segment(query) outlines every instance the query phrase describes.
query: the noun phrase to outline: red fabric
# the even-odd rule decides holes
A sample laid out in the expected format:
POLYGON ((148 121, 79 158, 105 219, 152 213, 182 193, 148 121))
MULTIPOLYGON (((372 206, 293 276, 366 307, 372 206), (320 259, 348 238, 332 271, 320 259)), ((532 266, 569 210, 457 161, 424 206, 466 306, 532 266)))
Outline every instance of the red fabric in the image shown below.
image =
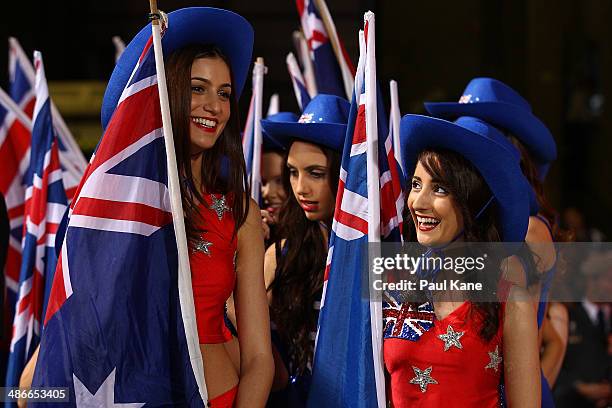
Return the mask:
POLYGON ((503 361, 498 365, 498 369, 485 368, 491 361, 489 354, 498 347, 499 357, 503 356, 502 325, 503 308, 501 308, 499 329, 490 342, 486 342, 478 335, 483 317, 471 302, 465 302, 442 320, 435 320, 434 326, 417 341, 395 338, 385 338, 384 343, 384 363, 389 374, 387 386, 388 397, 393 408, 442 407, 500 407, 499 386, 503 369, 503 361), (423 370, 432 367, 430 375, 438 384, 427 384, 426 392, 422 392, 420 386, 410 382, 416 375, 413 367, 423 370), (455 332, 465 332, 459 339, 462 349, 452 346, 444 352, 445 342, 437 337, 447 333, 449 324, 455 332))
MULTIPOLYGON (((209 247, 210 255, 200 250, 196 250, 193 243, 190 246, 190 261, 196 320, 200 344, 222 343, 231 340, 231 334, 225 325, 224 318, 225 303, 234 289, 236 278, 234 262, 237 245, 237 238, 233 237, 234 225, 234 219, 230 211, 225 211, 220 221, 216 212, 210 208, 213 202, 210 194, 204 196, 205 204, 199 206, 202 222, 198 227, 204 231, 200 233, 202 240, 212 243, 209 247)), ((231 208, 231 200, 227 199, 227 206, 231 208)), ((222 198, 220 194, 215 194, 216 199, 222 198)))
POLYGON ((210 399, 208 403, 207 407, 212 408, 233 408, 237 394, 238 386, 235 387, 214 398, 210 399))

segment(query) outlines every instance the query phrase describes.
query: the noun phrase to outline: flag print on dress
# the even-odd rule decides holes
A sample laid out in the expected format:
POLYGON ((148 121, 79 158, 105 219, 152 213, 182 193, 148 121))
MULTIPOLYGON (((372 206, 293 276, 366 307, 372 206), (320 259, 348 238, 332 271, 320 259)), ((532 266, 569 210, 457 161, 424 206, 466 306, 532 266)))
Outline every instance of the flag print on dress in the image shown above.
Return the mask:
POLYGON ((56 232, 67 206, 67 201, 62 179, 62 170, 60 166, 57 139, 54 132, 51 114, 50 102, 41 53, 35 52, 36 80, 36 104, 34 108, 30 166, 25 176, 27 183, 24 217, 25 233, 23 243, 19 285, 19 293, 13 325, 6 385, 8 387, 17 387, 24 367, 39 343, 43 319, 57 261, 55 248, 56 232))
POLYGON ((392 151, 386 128, 386 118, 376 82, 374 36, 374 14, 369 12, 364 16, 365 24, 364 33, 360 35, 360 55, 342 159, 339 184, 327 262, 315 352, 312 383, 308 403, 308 407, 332 406, 385 407, 384 373, 382 363, 382 302, 366 298, 369 285, 367 274, 363 273, 368 264, 368 242, 378 242, 382 239, 398 242, 400 238, 401 213, 403 202, 400 189, 394 190, 393 186, 400 187, 398 167, 392 151))
MULTIPOLYGON (((126 85, 71 207, 71 213, 55 276, 45 319, 41 347, 33 383, 33 387, 68 387, 70 406, 111 406, 138 407, 147 404, 154 406, 204 406, 191 364, 179 297, 177 247, 171 215, 166 158, 153 46, 150 37, 126 85)), ((40 406, 49 407, 55 404, 46 403, 40 406)))

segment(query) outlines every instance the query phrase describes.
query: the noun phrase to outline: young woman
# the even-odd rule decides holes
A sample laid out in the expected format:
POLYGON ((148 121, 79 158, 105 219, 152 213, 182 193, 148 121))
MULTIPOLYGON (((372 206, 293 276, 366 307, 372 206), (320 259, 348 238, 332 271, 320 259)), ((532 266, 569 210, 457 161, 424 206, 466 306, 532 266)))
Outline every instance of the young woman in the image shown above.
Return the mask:
MULTIPOLYGON (((279 211, 287 197, 287 192, 283 186, 282 177, 283 166, 285 159, 286 151, 283 146, 264 131, 263 132, 262 158, 261 165, 262 199, 263 199, 264 207, 261 212, 266 242, 271 243, 275 241, 276 234, 276 227, 279 217, 279 211)), ((298 122, 298 116, 290 112, 281 112, 269 116, 264 120, 275 122, 298 122)))
POLYGON ((534 191, 538 209, 530 215, 528 232, 525 240, 529 245, 539 273, 539 278, 530 290, 534 293, 534 298, 538 304, 538 325, 540 329, 540 342, 542 346, 541 364, 543 373, 542 406, 552 408, 554 404, 550 390, 560 369, 567 343, 567 311, 563 305, 556 303, 551 306, 565 324, 560 333, 552 329, 546 313, 548 293, 556 271, 556 252, 552 241, 568 241, 568 235, 559 229, 557 223, 557 214, 547 200, 544 193, 543 182, 551 163, 556 159, 557 153, 554 138, 545 125, 533 114, 529 103, 514 90, 503 82, 490 78, 476 78, 470 81, 458 103, 425 103, 426 109, 435 116, 448 117, 467 115, 477 117, 487 121, 501 130, 517 148, 520 153, 521 167, 523 173, 534 191))
MULTIPOLYGON (((168 14, 169 24, 163 39, 166 73, 178 169, 181 180, 181 191, 188 243, 197 326, 210 407, 264 407, 274 373, 269 333, 269 321, 262 270, 264 253, 260 209, 245 190, 246 171, 241 146, 237 100, 245 82, 251 60, 253 37, 252 27, 243 17, 229 11, 211 8, 186 8, 168 14), (232 339, 224 324, 225 301, 234 292, 240 350, 240 371, 236 369, 224 344, 232 339)), ((151 29, 146 26, 126 48, 126 55, 119 62, 120 70, 115 70, 109 86, 123 87, 127 79, 121 72, 129 72, 138 60, 132 57, 142 51, 151 29)), ((112 114, 112 104, 108 104, 103 116, 112 114)))
MULTIPOLYGON (((388 397, 392 407, 463 407, 467 406, 498 407, 505 400, 510 407, 537 407, 540 395, 536 316, 530 300, 515 301, 528 294, 523 289, 502 279, 499 288, 500 302, 475 301, 470 294, 458 293, 465 301, 449 301, 449 291, 442 293, 442 298, 433 297, 433 316, 428 306, 387 304, 382 308, 385 320, 384 343, 384 360, 388 375, 388 397), (417 330, 404 330, 393 317, 398 308, 418 319, 429 316, 430 323, 417 330)), ((406 115, 401 121, 402 155, 406 171, 412 179, 407 205, 412 223, 407 224, 407 239, 421 244, 440 254, 451 242, 522 242, 527 231, 529 204, 518 162, 495 139, 501 137, 493 127, 475 118, 463 117, 453 123, 420 115, 406 115)), ((504 269, 500 261, 489 265, 487 273, 495 272, 495 283, 501 278, 504 269)), ((504 265, 508 268, 520 268, 520 263, 511 257, 504 265)), ((516 245, 508 245, 508 254, 516 249, 516 245)), ((454 270, 441 272, 452 275, 454 270)))
POLYGON ((262 126, 266 133, 287 147, 286 165, 283 170, 283 184, 290 193, 280 215, 278 240, 266 252, 264 270, 272 320, 278 336, 275 346, 278 350, 276 357, 275 389, 284 391, 273 395, 270 406, 296 407, 305 406, 310 380, 314 343, 323 284, 323 276, 327 254, 328 231, 332 221, 338 184, 341 151, 343 147, 350 105, 347 101, 335 96, 319 94, 305 107, 304 112, 297 123, 262 121, 262 126))

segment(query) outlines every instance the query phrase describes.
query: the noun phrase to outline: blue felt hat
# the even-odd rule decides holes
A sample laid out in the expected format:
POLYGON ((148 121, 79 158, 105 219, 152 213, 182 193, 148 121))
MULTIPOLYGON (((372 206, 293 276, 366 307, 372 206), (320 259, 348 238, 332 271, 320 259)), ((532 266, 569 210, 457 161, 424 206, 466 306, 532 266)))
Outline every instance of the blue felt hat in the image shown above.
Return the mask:
MULTIPOLYGON (((425 103, 426 110, 431 114, 438 117, 449 118, 464 116, 471 116, 480 118, 496 126, 509 131, 525 145, 532 155, 540 171, 547 171, 547 167, 543 167, 556 159, 557 155, 556 144, 552 135, 546 126, 532 112, 530 104, 514 90, 503 82, 490 78, 475 78, 470 81, 458 102, 425 103)), ((540 177, 544 179, 545 173, 540 173, 540 177)))
POLYGON ((506 242, 523 242, 527 232, 530 211, 528 196, 525 191, 524 177, 515 156, 508 152, 507 148, 500 144, 495 140, 504 137, 498 130, 491 125, 479 119, 471 117, 461 117, 454 122, 420 115, 405 115, 400 123, 401 154, 407 175, 412 175, 416 166, 419 153, 428 148, 444 148, 458 153, 473 164, 487 183, 498 205, 502 231, 502 240, 506 242))
POLYGON ((340 152, 343 149, 350 107, 350 103, 346 100, 337 96, 324 94, 317 94, 304 109, 302 115, 296 123, 287 121, 279 122, 268 120, 261 121, 263 131, 280 143, 283 147, 288 148, 293 140, 298 139, 328 147, 340 152))
MULTIPOLYGON (((271 122, 283 122, 294 123, 298 121, 299 117, 295 113, 291 112, 279 112, 268 116, 262 120, 262 124, 264 120, 271 122)), ((262 126, 263 146, 262 146, 264 150, 285 150, 285 147, 278 141, 273 137, 268 134, 262 126)))
MULTIPOLYGON (((191 44, 215 44, 225 55, 229 60, 234 79, 233 90, 238 98, 243 89, 250 67, 254 37, 254 32, 252 26, 245 18, 231 11, 208 7, 193 7, 176 10, 168 14, 168 27, 162 39, 163 51, 166 58, 174 51, 191 44)), ((103 99, 101 113, 102 127, 106 127, 116 107, 117 103, 152 32, 150 23, 137 34, 127 46, 117 63, 107 86, 103 99)))

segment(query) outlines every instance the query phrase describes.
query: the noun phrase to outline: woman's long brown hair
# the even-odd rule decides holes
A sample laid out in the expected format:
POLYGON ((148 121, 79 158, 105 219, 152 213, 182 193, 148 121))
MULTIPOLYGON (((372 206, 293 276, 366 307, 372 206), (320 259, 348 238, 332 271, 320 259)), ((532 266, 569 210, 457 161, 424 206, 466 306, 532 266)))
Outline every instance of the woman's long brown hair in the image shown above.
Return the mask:
MULTIPOLYGON (((289 178, 289 172, 285 160, 282 176, 284 186, 289 195, 280 213, 278 236, 276 244, 278 251, 275 279, 268 289, 272 292, 271 317, 284 341, 289 345, 291 360, 291 373, 303 373, 313 358, 313 343, 309 333, 316 331, 318 314, 313 307, 314 301, 320 301, 327 251, 326 241, 319 222, 308 220, 293 193, 289 178), (286 240, 281 252, 281 239, 286 240)), ((319 146, 327 158, 329 187, 336 198, 340 166, 340 156, 338 152, 319 146)))
MULTIPOLYGON (((169 57, 165 65, 178 170, 181 178, 181 191, 187 236, 191 242, 196 239, 200 231, 201 219, 197 205, 204 202, 199 186, 195 186, 191 165, 190 140, 191 85, 191 69, 194 60, 201 58, 220 58, 227 64, 233 85, 234 80, 229 61, 219 49, 213 45, 190 45, 173 52, 169 57)), ((236 97, 236 92, 232 90, 230 98, 230 116, 223 132, 213 146, 203 152, 201 171, 199 175, 204 193, 232 194, 233 198, 230 203, 235 222, 234 236, 245 221, 248 211, 244 198, 249 196, 247 179, 239 126, 239 115, 236 97)))

